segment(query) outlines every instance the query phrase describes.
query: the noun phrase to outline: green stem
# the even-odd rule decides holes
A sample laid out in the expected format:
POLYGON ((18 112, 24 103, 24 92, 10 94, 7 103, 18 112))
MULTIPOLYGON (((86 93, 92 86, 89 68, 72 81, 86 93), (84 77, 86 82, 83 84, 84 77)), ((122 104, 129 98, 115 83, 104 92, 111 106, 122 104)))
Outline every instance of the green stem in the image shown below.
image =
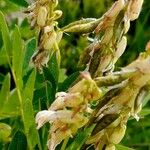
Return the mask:
POLYGON ((59 67, 60 67, 61 58, 59 46, 58 48, 58 45, 56 41, 54 44, 54 50, 56 53, 57 62, 59 67))

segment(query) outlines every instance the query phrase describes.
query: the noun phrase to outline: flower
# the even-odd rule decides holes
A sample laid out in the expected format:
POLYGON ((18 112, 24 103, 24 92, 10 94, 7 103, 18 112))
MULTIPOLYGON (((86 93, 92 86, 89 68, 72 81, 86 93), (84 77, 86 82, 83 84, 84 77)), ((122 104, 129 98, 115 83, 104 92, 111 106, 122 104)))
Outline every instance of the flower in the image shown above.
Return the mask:
POLYGON ((50 121, 51 119, 52 121, 53 116, 55 113, 55 111, 48 110, 44 110, 39 112, 38 112, 36 116, 36 120, 35 118, 37 125, 38 123, 37 129, 41 128, 45 123, 50 121))

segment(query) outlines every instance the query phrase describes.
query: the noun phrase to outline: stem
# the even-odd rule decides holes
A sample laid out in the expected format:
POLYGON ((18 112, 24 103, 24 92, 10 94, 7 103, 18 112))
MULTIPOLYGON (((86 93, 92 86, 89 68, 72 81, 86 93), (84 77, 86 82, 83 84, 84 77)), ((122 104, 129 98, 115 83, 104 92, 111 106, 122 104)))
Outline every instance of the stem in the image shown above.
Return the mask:
POLYGON ((68 142, 69 140, 69 138, 66 138, 63 142, 62 147, 61 145, 61 150, 65 150, 68 142))
POLYGON ((58 48, 58 45, 56 41, 54 44, 54 50, 56 53, 57 62, 59 67, 60 67, 61 58, 59 46, 58 48))

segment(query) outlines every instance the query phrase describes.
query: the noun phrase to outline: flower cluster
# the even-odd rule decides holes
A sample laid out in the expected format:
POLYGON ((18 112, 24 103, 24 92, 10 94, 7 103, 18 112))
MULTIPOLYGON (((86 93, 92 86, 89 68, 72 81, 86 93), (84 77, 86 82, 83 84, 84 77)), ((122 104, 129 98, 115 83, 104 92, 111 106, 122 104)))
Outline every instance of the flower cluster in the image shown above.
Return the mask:
POLYGON ((60 18, 62 15, 62 11, 60 10, 55 10, 55 9, 58 4, 58 0, 37 0, 33 5, 29 6, 27 11, 28 15, 28 17, 31 23, 31 27, 37 27, 38 29, 39 38, 38 45, 38 51, 34 54, 32 58, 32 62, 39 71, 42 71, 42 66, 47 65, 49 58, 55 51, 57 55, 58 65, 60 62, 60 54, 58 46, 59 41, 60 42, 63 33, 59 31, 59 27, 58 29, 57 25, 58 24, 56 20, 60 18))
POLYGON ((62 140, 68 137, 72 137, 76 133, 78 129, 82 127, 88 122, 89 118, 89 114, 92 114, 91 103, 94 101, 99 99, 102 95, 102 91, 97 87, 96 83, 92 80, 90 76, 87 72, 82 72, 83 79, 70 88, 67 93, 63 92, 58 93, 57 92, 55 101, 50 106, 49 110, 45 110, 40 112, 36 115, 36 123, 38 123, 38 129, 42 126, 43 126, 44 123, 49 122, 51 123, 50 135, 51 137, 48 143, 48 145, 49 149, 53 150, 62 140))
POLYGON ((79 64, 82 65, 88 64, 89 72, 90 72, 92 77, 98 77, 110 72, 112 72, 114 68, 114 65, 116 62, 124 52, 127 44, 127 40, 125 35, 129 29, 130 25, 130 21, 137 19, 141 10, 143 0, 117 0, 112 6, 101 18, 96 27, 93 31, 96 35, 96 36, 93 43, 86 48, 84 53, 81 57, 79 64))
MULTIPOLYGON (((142 106, 142 101, 144 97, 149 90, 150 76, 150 56, 147 52, 140 54, 139 58, 126 67, 122 68, 123 71, 133 71, 135 72, 128 77, 127 76, 126 82, 123 87, 119 88, 119 90, 115 93, 116 94, 111 96, 110 93, 106 94, 106 97, 104 97, 108 100, 99 107, 98 107, 94 114, 96 118, 94 122, 98 124, 97 125, 93 131, 92 135, 89 139, 86 144, 94 144, 96 149, 102 149, 106 144, 106 149, 111 146, 113 147, 121 141, 124 136, 126 128, 126 124, 129 117, 132 116, 137 120, 139 120, 139 118, 138 114, 141 110, 142 106), (107 96, 109 96, 109 99, 107 99, 107 96)), ((112 90, 112 92, 116 92, 114 91, 112 90)))

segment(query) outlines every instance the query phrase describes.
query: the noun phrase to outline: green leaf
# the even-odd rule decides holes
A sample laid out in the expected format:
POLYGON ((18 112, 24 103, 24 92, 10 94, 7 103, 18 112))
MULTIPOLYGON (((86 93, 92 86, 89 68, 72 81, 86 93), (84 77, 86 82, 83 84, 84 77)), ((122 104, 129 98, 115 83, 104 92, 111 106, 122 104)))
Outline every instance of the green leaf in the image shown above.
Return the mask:
POLYGON ((3 82, 3 83, 0 93, 0 114, 1 112, 1 111, 5 102, 8 100, 10 89, 10 75, 8 74, 5 78, 3 82))
POLYGON ((79 76, 79 72, 76 72, 74 73, 66 79, 65 80, 64 82, 59 85, 59 89, 57 90, 62 91, 66 91, 77 78, 79 76))
POLYGON ((20 90, 22 87, 22 74, 23 60, 24 54, 23 49, 23 45, 20 32, 18 27, 16 26, 12 36, 13 50, 13 61, 12 59, 13 70, 16 77, 15 81, 19 88, 20 90))
POLYGON ((26 137, 21 131, 17 131, 14 136, 8 148, 8 150, 26 150, 27 148, 27 141, 26 137))
POLYGON ((0 118, 8 118, 18 116, 20 115, 20 105, 18 96, 17 91, 15 88, 14 90, 13 90, 10 92, 8 100, 4 102, 4 104, 3 109, 2 109, 0 114, 0 118))
POLYGON ((116 145, 116 150, 134 150, 134 149, 121 145, 116 145))
POLYGON ((145 108, 143 109, 142 109, 140 113, 140 117, 144 117, 145 116, 150 115, 150 109, 149 108, 145 108))
POLYGON ((7 54, 4 48, 4 46, 0 51, 0 65, 4 65, 8 63, 7 58, 8 55, 7 54))
POLYGON ((27 100, 28 98, 31 102, 33 98, 34 88, 36 73, 36 72, 37 71, 33 70, 30 75, 26 83, 25 87, 23 91, 23 98, 25 102, 27 100))
POLYGON ((36 39, 34 38, 30 40, 29 40, 26 45, 26 49, 25 54, 23 65, 23 75, 26 75, 28 70, 29 70, 29 66, 30 60, 36 48, 36 39))
POLYGON ((41 76, 43 76, 42 80, 43 78, 42 86, 44 82, 45 86, 46 84, 45 88, 47 97, 49 97, 48 101, 49 105, 52 101, 53 99, 54 101, 56 91, 57 91, 58 82, 59 74, 59 67, 57 63, 56 54, 53 54, 48 64, 48 68, 46 67, 43 68, 43 75, 41 76), (47 93, 49 93, 48 90, 48 89, 52 89, 50 90, 50 94, 47 93))
POLYGON ((22 22, 20 26, 20 30, 22 38, 26 40, 28 40, 34 37, 35 35, 36 37, 35 32, 36 34, 36 28, 35 28, 31 30, 30 24, 27 18, 25 18, 22 22))
MULTIPOLYGON (((50 70, 49 71, 53 77, 56 85, 57 85, 59 77, 59 68, 57 62, 56 54, 54 53, 51 58, 48 64, 48 67, 49 65, 48 69, 45 68, 46 71, 50 70)), ((45 75, 46 77, 46 74, 45 75)))
POLYGON ((44 73, 42 74, 37 73, 35 84, 34 103, 33 101, 34 107, 37 110, 42 109, 39 107, 39 103, 43 106, 41 107, 47 109, 52 102, 55 98, 56 88, 56 84, 53 76, 49 70, 48 68, 44 68, 44 73))
POLYGON ((143 107, 147 104, 150 99, 150 92, 144 97, 143 102, 143 107))
POLYGON ((36 74, 35 70, 33 70, 30 75, 28 79, 22 94, 23 96, 23 119, 24 123, 25 131, 27 137, 28 145, 30 149, 34 149, 34 147, 38 144, 40 149, 40 145, 38 133, 36 129, 35 121, 34 116, 34 112, 32 104, 33 95, 34 91, 34 87, 36 74))
POLYGON ((40 149, 40 145, 38 133, 36 129, 34 114, 34 113, 31 100, 27 99, 24 104, 23 108, 24 114, 24 120, 25 132, 27 137, 28 145, 31 150, 35 148, 34 147, 38 144, 40 149))
POLYGON ((24 0, 8 0, 20 6, 27 7, 28 5, 28 3, 24 0))
POLYGON ((78 131, 78 134, 77 135, 73 141, 73 143, 66 149, 69 150, 80 150, 80 149, 82 146, 90 136, 95 126, 96 125, 93 125, 90 127, 83 130, 85 131, 81 130, 83 131, 78 131))
MULTIPOLYGON (((2 33, 2 37, 4 46, 5 51, 6 49, 7 55, 8 56, 12 55, 11 54, 11 47, 12 47, 11 43, 9 30, 7 26, 7 24, 5 20, 5 18, 2 12, 0 10, 0 29, 2 33)), ((6 58, 9 59, 9 58, 10 57, 6 58)))
POLYGON ((62 68, 59 70, 59 82, 63 82, 67 77, 66 73, 66 69, 62 68))
POLYGON ((7 15, 9 13, 19 11, 19 6, 17 6, 17 5, 13 3, 8 0, 0 0, 1 4, 2 4, 0 8, 1 10, 4 14, 5 15, 7 15))
POLYGON ((42 107, 43 108, 47 109, 54 99, 55 95, 55 91, 52 86, 51 82, 47 81, 45 81, 42 86, 42 87, 39 88, 35 90, 33 102, 34 108, 36 110, 40 110, 41 108, 39 105, 39 103, 40 103, 42 107))
POLYGON ((0 84, 2 84, 5 77, 4 75, 0 73, 0 84))

